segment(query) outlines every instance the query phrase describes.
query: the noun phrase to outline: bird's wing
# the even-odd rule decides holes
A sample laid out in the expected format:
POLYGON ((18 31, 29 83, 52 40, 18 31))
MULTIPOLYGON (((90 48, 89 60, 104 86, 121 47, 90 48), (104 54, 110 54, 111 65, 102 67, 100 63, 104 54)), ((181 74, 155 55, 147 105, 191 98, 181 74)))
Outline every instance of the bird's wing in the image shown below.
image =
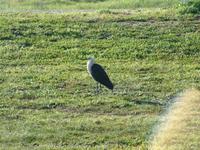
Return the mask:
POLYGON ((105 71, 101 66, 97 64, 93 64, 92 68, 91 69, 91 74, 94 79, 107 87, 107 88, 112 89, 113 89, 113 85, 105 71))

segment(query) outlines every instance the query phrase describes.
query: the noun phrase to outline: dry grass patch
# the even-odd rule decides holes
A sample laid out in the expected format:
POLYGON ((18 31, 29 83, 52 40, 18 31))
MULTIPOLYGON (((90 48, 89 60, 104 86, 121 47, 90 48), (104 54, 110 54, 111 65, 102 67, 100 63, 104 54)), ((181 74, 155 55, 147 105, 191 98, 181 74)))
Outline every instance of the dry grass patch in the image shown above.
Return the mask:
POLYGON ((191 90, 186 90, 177 100, 170 110, 168 114, 165 117, 157 134, 154 138, 151 148, 153 150, 169 150, 180 149, 178 150, 187 149, 198 149, 199 146, 200 148, 200 142, 199 144, 200 138, 200 91, 199 91, 195 89, 189 89, 191 90))

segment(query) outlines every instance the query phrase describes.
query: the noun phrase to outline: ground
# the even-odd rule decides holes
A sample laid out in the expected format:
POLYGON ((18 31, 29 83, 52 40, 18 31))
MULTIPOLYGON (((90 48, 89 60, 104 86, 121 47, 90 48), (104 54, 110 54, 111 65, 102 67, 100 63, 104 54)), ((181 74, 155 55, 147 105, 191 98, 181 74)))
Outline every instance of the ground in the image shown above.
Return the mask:
POLYGON ((194 89, 187 89, 178 95, 173 104, 173 105, 169 107, 168 112, 160 119, 162 120, 158 127, 155 131, 155 135, 152 141, 151 148, 153 150, 169 150, 180 149, 178 150, 192 149, 196 150, 199 149, 200 145, 199 141, 200 139, 200 122, 199 118, 200 106, 199 104, 200 100, 200 93, 198 90, 194 89))
POLYGON ((16 12, 8 13, 7 11, 0 14, 0 66, 1 70, 0 77, 0 134, 1 149, 28 149, 32 148, 41 149, 86 149, 92 149, 109 147, 109 149, 147 149, 154 125, 158 122, 160 114, 164 112, 167 105, 178 92, 190 87, 199 87, 199 74, 200 70, 199 63, 200 21, 194 17, 188 16, 180 17, 176 9, 145 8, 136 10, 102 10, 91 12, 71 12, 53 13, 45 11, 16 12), (96 62, 104 66, 115 86, 114 93, 104 88, 100 94, 95 94, 95 83, 88 74, 86 68, 86 64, 88 56, 95 56, 96 62))

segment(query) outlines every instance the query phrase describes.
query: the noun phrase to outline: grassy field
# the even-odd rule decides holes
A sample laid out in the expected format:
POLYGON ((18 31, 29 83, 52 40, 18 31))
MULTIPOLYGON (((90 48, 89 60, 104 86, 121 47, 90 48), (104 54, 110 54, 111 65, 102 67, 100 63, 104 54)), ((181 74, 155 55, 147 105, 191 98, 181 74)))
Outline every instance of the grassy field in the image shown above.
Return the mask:
POLYGON ((103 10, 98 12, 53 14, 45 13, 0 13, 0 66, 1 70, 0 79, 0 149, 81 149, 95 149, 99 148, 118 149, 147 149, 150 135, 160 113, 162 113, 171 97, 176 93, 188 87, 199 87, 200 35, 200 23, 197 19, 178 16, 175 9, 143 9, 145 10, 121 11, 103 10), (94 93, 95 83, 86 72, 86 63, 89 56, 96 56, 96 61, 105 67, 115 85, 114 93, 105 89, 98 95, 94 93))
POLYGON ((178 150, 192 149, 197 150, 200 146, 200 142, 199 144, 200 138, 200 119, 199 121, 200 107, 199 103, 200 101, 200 93, 198 90, 194 89, 190 89, 183 92, 180 96, 176 98, 177 100, 170 109, 168 113, 164 118, 160 128, 154 139, 152 143, 151 149, 154 150, 169 150, 180 149, 178 150))
POLYGON ((126 9, 145 8, 159 8, 161 7, 166 8, 177 5, 181 2, 178 0, 41 0, 0 0, 0 6, 1 10, 27 10, 25 9, 32 10, 38 9, 40 10, 65 9, 126 9))

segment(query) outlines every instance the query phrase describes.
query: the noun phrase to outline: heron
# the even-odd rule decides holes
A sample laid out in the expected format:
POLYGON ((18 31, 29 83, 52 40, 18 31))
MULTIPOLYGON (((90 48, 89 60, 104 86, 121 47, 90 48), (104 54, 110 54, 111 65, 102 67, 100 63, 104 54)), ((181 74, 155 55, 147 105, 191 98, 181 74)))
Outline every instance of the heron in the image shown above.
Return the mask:
POLYGON ((95 63, 95 61, 93 57, 89 57, 88 60, 87 64, 87 68, 88 72, 97 83, 96 91, 99 92, 99 88, 101 88, 101 84, 108 88, 109 89, 113 91, 114 86, 113 85, 113 84, 109 78, 107 74, 101 65, 95 63))

